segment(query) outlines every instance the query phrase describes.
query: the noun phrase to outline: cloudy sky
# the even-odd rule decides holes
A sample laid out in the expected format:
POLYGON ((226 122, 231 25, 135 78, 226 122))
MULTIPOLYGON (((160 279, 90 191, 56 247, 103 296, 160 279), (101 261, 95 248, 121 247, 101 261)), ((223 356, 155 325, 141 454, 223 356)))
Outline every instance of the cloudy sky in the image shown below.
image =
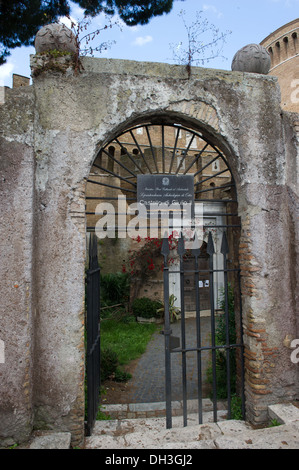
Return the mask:
MULTIPOLYGON (((128 27, 124 25, 116 25, 101 32, 93 44, 95 46, 101 43, 116 41, 109 48, 101 53, 95 53, 95 56, 142 61, 178 63, 178 59, 174 55, 179 55, 187 48, 186 31, 180 12, 184 10, 184 18, 185 24, 188 28, 194 23, 197 13, 201 12, 201 20, 206 19, 210 25, 214 25, 222 33, 230 32, 227 36, 219 57, 206 62, 204 66, 211 68, 230 70, 234 54, 242 47, 251 43, 259 43, 269 34, 281 26, 299 17, 299 0, 207 0, 206 2, 198 0, 175 0, 173 9, 170 14, 155 18, 146 26, 128 27)), ((12 87, 12 74, 14 73, 30 77, 29 56, 34 53, 34 47, 23 47, 14 50, 4 66, 0 66, 0 84, 12 87)), ((90 26, 91 30, 104 27, 107 22, 106 17, 98 16, 90 26)), ((82 20, 82 10, 72 3, 73 7, 71 14, 73 19, 78 21, 82 20)), ((198 37, 198 41, 204 44, 209 41, 209 36, 206 32, 198 37)), ((112 20, 117 22, 117 17, 112 20)))

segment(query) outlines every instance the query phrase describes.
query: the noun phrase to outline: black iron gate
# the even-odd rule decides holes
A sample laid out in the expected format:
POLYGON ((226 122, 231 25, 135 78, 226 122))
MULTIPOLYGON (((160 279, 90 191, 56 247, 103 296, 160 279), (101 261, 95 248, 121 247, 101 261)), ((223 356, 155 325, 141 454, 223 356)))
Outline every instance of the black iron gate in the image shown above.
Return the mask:
MULTIPOLYGON (((234 179, 223 151, 201 132, 177 123, 177 116, 155 116, 142 123, 127 129, 101 147, 95 160, 87 184, 86 206, 87 232, 99 231, 101 217, 111 215, 116 218, 110 234, 107 221, 107 238, 118 237, 121 242, 127 232, 128 217, 135 217, 135 212, 127 212, 126 205, 119 204, 124 198, 129 205, 137 202, 141 176, 161 177, 193 175, 194 209, 203 209, 204 231, 212 230, 218 239, 216 249, 210 232, 208 243, 192 251, 193 258, 185 259, 184 239, 179 240, 178 252, 180 263, 178 274, 180 279, 177 291, 181 296, 181 345, 172 334, 168 314, 165 315, 165 327, 167 427, 171 427, 171 405, 172 395, 171 356, 181 357, 184 412, 184 424, 187 424, 187 402, 189 391, 186 369, 190 352, 197 357, 198 403, 199 422, 202 422, 202 406, 204 382, 202 360, 208 352, 211 357, 214 421, 217 421, 217 407, 218 389, 217 362, 220 352, 226 361, 228 418, 231 413, 230 371, 232 367, 231 352, 235 352, 237 359, 238 394, 242 397, 242 410, 244 416, 242 321, 238 259, 240 232, 240 221, 238 215, 236 189, 234 179), (216 328, 219 317, 219 307, 216 300, 219 281, 214 281, 218 273, 224 288, 224 305, 221 310, 225 325, 225 339, 219 344, 216 328), (237 341, 232 341, 229 331, 230 312, 228 306, 228 288, 233 282, 237 306, 236 311, 237 341), (185 316, 191 310, 195 310, 197 339, 196 344, 188 344, 185 316), (210 312, 210 344, 202 341, 201 333, 202 327, 201 315, 203 310, 210 312), (109 202, 107 210, 98 209, 98 204, 109 202), (221 250, 218 242, 225 232, 221 250), (217 264, 222 255, 222 266, 217 264)), ((96 290, 99 283, 98 265, 90 260, 88 300, 90 307, 90 321, 93 325, 88 333, 88 392, 89 396, 88 413, 91 427, 97 411, 99 379, 99 295, 96 290)), ((169 310, 169 254, 166 242, 163 246, 164 263, 165 309, 169 310)), ((101 246, 110 256, 111 244, 101 246)), ((153 227, 138 227, 142 229, 161 228, 161 224, 153 227)))
POLYGON ((87 391, 86 430, 86 435, 90 437, 95 422, 99 406, 100 378, 100 269, 98 264, 97 243, 97 238, 94 234, 90 234, 89 251, 89 268, 86 277, 87 284, 86 288, 87 302, 86 335, 86 369, 87 391))
POLYGON ((172 427, 172 392, 171 359, 172 354, 181 354, 182 382, 183 424, 187 427, 187 391, 188 387, 187 372, 187 354, 195 351, 197 358, 198 420, 201 425, 203 421, 203 390, 202 355, 205 351, 209 351, 211 356, 213 416, 214 423, 218 421, 217 390, 217 354, 221 351, 225 358, 227 400, 227 418, 231 420, 231 372, 232 362, 231 351, 237 351, 234 360, 239 360, 239 366, 238 387, 241 400, 241 410, 243 419, 245 419, 244 372, 241 302, 237 303, 239 311, 237 316, 233 320, 238 331, 238 343, 234 335, 234 343, 230 330, 231 322, 229 304, 229 291, 228 274, 233 274, 236 281, 235 292, 237 296, 240 289, 239 279, 240 273, 238 268, 228 268, 227 261, 229 249, 225 230, 224 230, 221 247, 221 253, 223 257, 223 269, 214 269, 214 259, 215 249, 211 231, 209 233, 206 251, 209 256, 209 264, 208 269, 200 269, 199 260, 201 249, 196 238, 191 251, 194 258, 194 270, 187 272, 184 268, 185 242, 182 234, 178 242, 177 252, 180 260, 179 270, 181 299, 180 305, 181 317, 181 338, 172 336, 170 307, 169 300, 169 265, 168 260, 170 253, 168 239, 164 238, 161 251, 164 258, 164 291, 165 321, 163 333, 165 337, 166 423, 168 429, 172 427), (196 344, 186 344, 186 328, 184 282, 184 275, 194 274, 195 284, 196 332, 196 344), (209 278, 210 304, 210 328, 211 333, 210 344, 203 344, 201 333, 201 313, 199 281, 202 272, 209 278), (216 309, 214 298, 214 276, 216 272, 222 272, 224 280, 222 321, 223 321, 224 338, 222 342, 216 341, 216 330, 217 326, 216 309))

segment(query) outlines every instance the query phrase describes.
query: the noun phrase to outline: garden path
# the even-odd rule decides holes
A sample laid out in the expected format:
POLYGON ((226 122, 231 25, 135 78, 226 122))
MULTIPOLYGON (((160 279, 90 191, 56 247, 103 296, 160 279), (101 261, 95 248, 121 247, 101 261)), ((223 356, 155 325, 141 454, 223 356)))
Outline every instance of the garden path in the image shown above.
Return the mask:
MULTIPOLYGON (((106 393, 102 398, 102 404, 109 404, 132 403, 144 403, 161 402, 165 401, 165 365, 164 336, 159 332, 155 332, 148 345, 145 353, 137 360, 133 362, 125 369, 132 374, 132 378, 126 383, 118 383, 111 381, 105 383, 106 393)), ((171 356, 172 390, 172 400, 177 401, 182 399, 182 354, 173 353, 171 356)), ((193 399, 197 398, 198 391, 197 384, 197 361, 195 352, 190 352, 186 354, 187 358, 187 399, 193 399)), ((195 318, 188 318, 186 321, 186 346, 193 347, 196 345, 196 322, 195 318)), ((202 345, 209 345, 211 332, 210 323, 210 317, 201 317, 201 337, 202 345)), ((203 385, 203 397, 208 397, 209 387, 205 380, 206 376, 206 371, 209 359, 209 352, 202 352, 202 359, 203 385)), ((171 325, 173 336, 181 337, 181 322, 179 321, 171 325)))

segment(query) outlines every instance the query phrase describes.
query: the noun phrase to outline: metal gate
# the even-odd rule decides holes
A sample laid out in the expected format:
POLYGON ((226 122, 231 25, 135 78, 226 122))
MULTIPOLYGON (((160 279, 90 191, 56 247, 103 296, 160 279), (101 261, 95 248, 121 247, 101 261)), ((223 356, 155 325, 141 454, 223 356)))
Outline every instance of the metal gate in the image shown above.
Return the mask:
MULTIPOLYGON (((184 426, 187 422, 188 378, 186 373, 190 351, 197 356, 198 410, 200 424, 202 420, 203 381, 202 358, 208 352, 211 357, 214 421, 217 421, 218 378, 217 361, 220 354, 226 361, 228 418, 231 414, 231 352, 235 352, 238 382, 237 391, 242 398, 242 411, 244 415, 242 320, 238 259, 240 228, 235 181, 225 156, 219 147, 202 132, 178 123, 176 117, 162 116, 151 118, 122 132, 100 147, 87 182, 86 203, 87 232, 98 232, 98 222, 104 217, 113 216, 115 221, 112 230, 107 221, 107 239, 118 236, 118 244, 108 244, 106 251, 109 258, 112 251, 117 254, 117 247, 127 235, 127 221, 135 216, 135 212, 127 212, 126 206, 118 203, 125 198, 127 205, 137 203, 140 177, 192 176, 195 213, 202 207, 205 233, 205 245, 193 250, 192 257, 186 260, 184 242, 181 238, 178 248, 180 264, 178 273, 181 297, 181 343, 179 347, 171 332, 171 326, 167 313, 165 317, 165 344, 167 427, 172 427, 171 408, 172 394, 171 358, 174 354, 181 355, 184 413, 184 426), (197 339, 196 344, 189 344, 186 338, 186 314, 191 309, 195 310, 197 339), (232 341, 229 331, 230 313, 228 305, 230 285, 234 288, 237 339, 232 341), (210 344, 203 343, 201 336, 201 318, 203 311, 210 312, 210 344), (217 333, 219 318, 225 319, 225 339, 219 344, 217 333), (219 286, 223 287, 224 304, 220 313, 218 301, 219 286), (103 211, 102 204, 107 202, 108 206, 103 211)), ((99 339, 98 316, 90 322, 95 323, 93 332, 88 333, 89 393, 93 394, 89 399, 88 416, 95 416, 98 398, 97 367, 93 362, 99 359, 99 339)), ((98 303, 99 299, 94 283, 98 283, 98 265, 90 263, 88 301, 98 303)), ((165 310, 169 309, 169 271, 167 245, 163 244, 164 266, 164 296, 165 310)), ((121 263, 123 251, 119 249, 118 254, 121 263)), ((91 307, 97 316, 99 308, 91 307)), ((114 271, 121 271, 121 265, 114 271)), ((100 250, 106 249, 104 243, 100 250)))
POLYGON ((214 423, 218 420, 217 411, 217 352, 221 351, 225 354, 226 366, 227 408, 227 419, 231 419, 231 369, 232 365, 231 350, 238 350, 240 363, 239 368, 239 385, 242 415, 245 420, 244 375, 244 369, 242 331, 242 315, 240 310, 238 317, 239 325, 235 325, 239 333, 240 343, 232 342, 230 331, 231 313, 229 309, 228 274, 233 275, 237 282, 235 292, 240 290, 239 278, 240 273, 238 268, 228 268, 227 264, 229 251, 226 233, 224 230, 221 245, 221 253, 223 257, 223 269, 215 269, 214 264, 215 249, 212 235, 209 231, 207 248, 206 250, 209 257, 209 267, 204 270, 199 268, 199 257, 202 255, 198 240, 194 240, 194 247, 192 251, 195 269, 191 271, 184 270, 185 241, 182 234, 179 240, 177 250, 180 260, 179 270, 181 299, 180 305, 181 319, 181 338, 172 336, 169 306, 169 265, 168 260, 170 253, 168 239, 164 238, 161 252, 164 258, 164 303, 165 321, 163 333, 165 337, 165 368, 166 412, 166 428, 172 428, 172 391, 171 360, 172 354, 180 354, 182 367, 182 391, 183 413, 183 424, 187 427, 187 391, 188 387, 187 372, 187 352, 195 352, 197 356, 198 421, 201 425, 203 421, 203 399, 202 390, 203 384, 202 361, 202 355, 205 350, 211 352, 213 416, 214 423), (190 275, 191 272, 194 276, 195 282, 196 334, 196 344, 186 344, 186 337, 185 295, 184 286, 184 277, 190 275), (204 273, 209 279, 211 340, 210 344, 203 344, 201 334, 201 298, 199 284, 200 275, 204 273), (224 305, 223 317, 224 321, 224 340, 220 343, 216 341, 216 329, 217 325, 216 316, 214 276, 216 272, 222 272, 224 277, 223 301, 224 305))
POLYGON ((86 435, 90 437, 95 422, 99 406, 100 392, 100 269, 98 264, 97 243, 97 238, 94 234, 90 234, 89 251, 89 268, 86 274, 87 315, 86 322, 86 369, 87 393, 86 426, 86 435))

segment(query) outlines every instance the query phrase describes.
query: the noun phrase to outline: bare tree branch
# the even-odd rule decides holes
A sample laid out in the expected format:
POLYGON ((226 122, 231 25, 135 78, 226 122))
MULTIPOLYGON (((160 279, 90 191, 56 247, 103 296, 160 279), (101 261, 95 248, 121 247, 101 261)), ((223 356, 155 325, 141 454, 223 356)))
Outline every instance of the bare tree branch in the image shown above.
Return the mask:
POLYGON ((177 44, 170 44, 173 54, 173 59, 177 64, 186 65, 189 77, 191 73, 191 65, 203 65, 213 59, 222 57, 222 51, 228 35, 231 34, 231 31, 222 32, 202 16, 202 11, 196 13, 196 17, 195 21, 188 25, 185 16, 185 11, 182 9, 178 16, 181 17, 184 27, 187 39, 184 44, 183 40, 177 44))

